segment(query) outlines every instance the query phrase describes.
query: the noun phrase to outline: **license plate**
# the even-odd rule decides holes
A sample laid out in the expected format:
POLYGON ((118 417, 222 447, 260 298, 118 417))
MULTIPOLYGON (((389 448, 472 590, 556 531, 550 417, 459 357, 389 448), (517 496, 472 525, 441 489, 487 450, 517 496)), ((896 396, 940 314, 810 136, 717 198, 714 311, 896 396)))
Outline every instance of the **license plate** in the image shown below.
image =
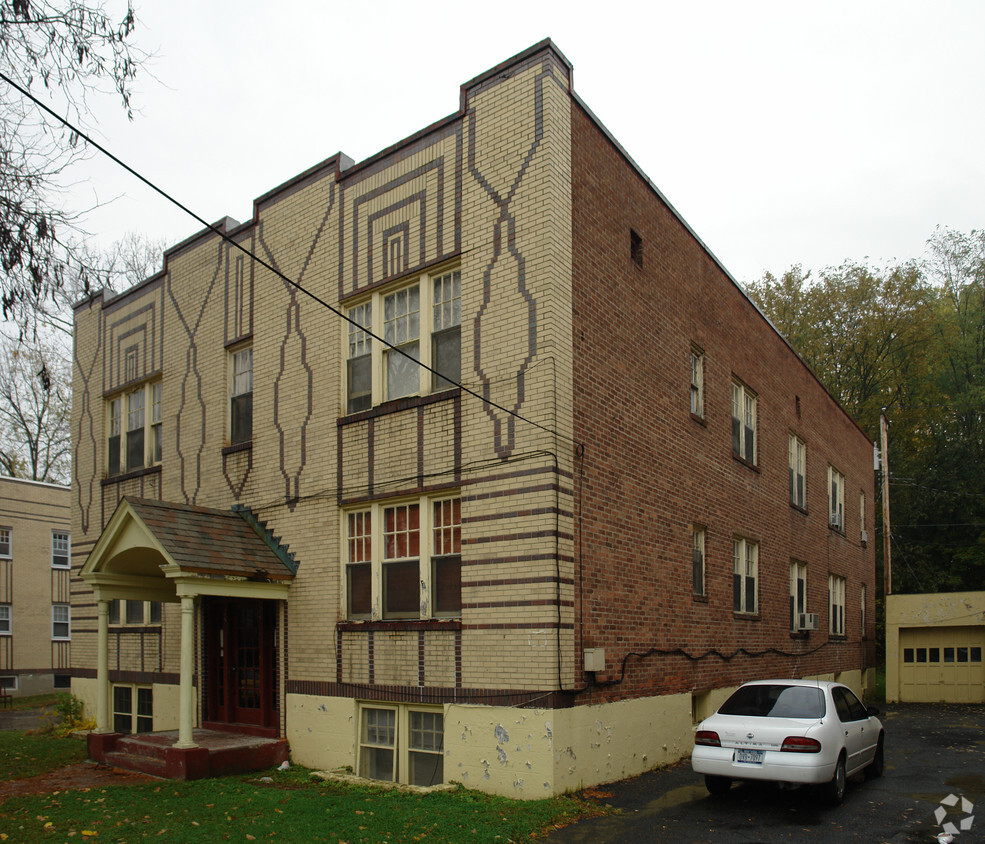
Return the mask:
POLYGON ((736 751, 736 761, 742 763, 761 764, 763 759, 763 751, 757 750, 744 750, 740 749, 736 751))

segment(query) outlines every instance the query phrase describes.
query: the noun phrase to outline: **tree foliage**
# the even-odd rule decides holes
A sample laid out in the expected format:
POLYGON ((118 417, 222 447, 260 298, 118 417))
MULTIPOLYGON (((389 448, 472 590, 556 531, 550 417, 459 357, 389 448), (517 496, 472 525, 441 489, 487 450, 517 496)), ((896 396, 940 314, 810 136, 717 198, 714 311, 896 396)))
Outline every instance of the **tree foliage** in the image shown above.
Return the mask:
POLYGON ((928 242, 924 258, 883 269, 851 262, 813 274, 796 265, 778 278, 769 273, 747 289, 838 401, 874 440, 878 440, 879 416, 884 408, 890 421, 890 480, 894 591, 949 591, 981 588, 985 580, 985 328, 985 232, 962 233, 939 227, 928 242))
MULTIPOLYGON (((6 82, 0 81, 4 96, 0 97, 0 305, 4 319, 14 319, 22 330, 34 327, 34 317, 48 313, 69 274, 88 288, 92 271, 78 245, 78 216, 65 206, 66 170, 87 152, 76 135, 47 121, 37 107, 6 82)), ((132 44, 135 16, 129 3, 119 22, 113 19, 99 0, 0 0, 0 73, 17 84, 52 101, 52 108, 85 126, 89 98, 114 90, 129 115, 133 81, 147 56, 132 44)))

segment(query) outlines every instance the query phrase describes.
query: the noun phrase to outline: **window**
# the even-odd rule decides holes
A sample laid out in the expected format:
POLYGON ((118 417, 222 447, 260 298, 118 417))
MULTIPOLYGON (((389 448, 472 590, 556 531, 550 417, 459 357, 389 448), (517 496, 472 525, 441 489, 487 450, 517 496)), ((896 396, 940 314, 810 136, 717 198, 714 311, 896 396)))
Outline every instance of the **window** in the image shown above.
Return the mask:
POLYGON ((66 640, 70 639, 70 606, 67 604, 52 604, 52 638, 58 640, 66 640))
POLYGON ((11 557, 11 530, 8 528, 4 528, 0 527, 0 558, 7 558, 11 557))
POLYGON ((732 429, 733 453, 751 464, 756 464, 757 454, 757 397, 750 390, 741 383, 733 381, 732 388, 732 429))
POLYGON ((0 689, 7 691, 17 691, 18 686, 17 681, 17 675, 8 675, 6 676, 0 676, 0 689))
POLYGON ((145 625, 145 619, 148 624, 160 624, 162 619, 162 602, 148 602, 128 600, 114 599, 109 601, 108 610, 108 624, 113 625, 119 625, 123 623, 130 625, 145 625))
POLYGON ((630 245, 631 249, 630 254, 634 263, 641 267, 643 266, 643 239, 636 231, 631 229, 630 233, 631 237, 630 245))
POLYGON ((859 500, 860 532, 860 540, 864 547, 867 542, 868 538, 866 527, 866 521, 865 508, 866 502, 865 497, 865 493, 861 491, 859 500))
POLYGON ((861 637, 863 640, 867 638, 866 617, 866 592, 867 594, 866 584, 862 583, 860 589, 860 621, 861 637))
POLYGON ((828 470, 829 508, 829 525, 839 530, 844 530, 844 502, 845 478, 834 468, 829 466, 828 470))
POLYGON ((831 635, 841 636, 845 635, 845 620, 844 616, 845 600, 845 589, 846 583, 844 578, 829 574, 829 631, 831 635))
POLYGON ((11 604, 0 604, 0 635, 8 635, 12 633, 11 624, 11 604))
POLYGON ((733 607, 735 612, 753 614, 757 612, 758 544, 749 540, 737 538, 733 540, 733 607))
POLYGON ((692 583, 693 595, 705 596, 705 528, 700 526, 692 526, 692 583))
POLYGON ((346 356, 346 413, 355 413, 386 401, 450 388, 461 380, 461 273, 458 269, 417 277, 409 284, 381 293, 348 309, 346 356), (382 315, 382 337, 395 348, 370 342, 374 313, 382 315), (430 373, 424 366, 431 367, 437 374, 430 373))
POLYGON ((151 688, 146 687, 123 685, 113 685, 113 710, 114 732, 126 734, 153 732, 153 693, 151 688))
POLYGON ((67 674, 55 674, 53 677, 53 687, 56 689, 71 689, 71 675, 67 674))
POLYGON ((52 567, 68 568, 70 564, 69 539, 69 534, 66 532, 52 531, 52 567))
POLYGON ((391 707, 366 705, 361 707, 360 715, 357 771, 362 777, 422 786, 441 784, 444 780, 443 771, 443 714, 442 710, 395 706, 391 707))
POLYGON ((369 409, 372 405, 372 366, 371 339, 368 333, 372 325, 372 302, 368 301, 350 309, 348 315, 350 320, 349 329, 347 367, 347 414, 369 409))
POLYGON ((252 403, 253 381, 253 363, 252 346, 232 352, 230 404, 230 445, 252 441, 252 403))
POLYGON ((692 349, 691 354, 690 412, 699 417, 704 417, 704 354, 696 349, 692 349))
POLYGON ((794 434, 790 434, 788 450, 790 503, 802 509, 806 509, 806 443, 794 434))
POLYGON ((140 469, 161 462, 161 427, 162 381, 155 381, 141 386, 109 401, 107 417, 108 428, 107 447, 107 472, 111 476, 140 469), (125 438, 123 435, 125 421, 125 438))
POLYGON ((798 631, 798 619, 800 614, 806 613, 806 584, 807 568, 804 563, 792 562, 790 568, 790 625, 792 631, 798 631))
POLYGON ((459 497, 435 499, 423 498, 393 503, 376 503, 369 509, 345 513, 346 605, 349 619, 459 616, 461 609, 461 503, 459 497))
POLYGON ((151 463, 160 463, 162 456, 162 402, 163 386, 162 382, 156 382, 151 387, 151 463))

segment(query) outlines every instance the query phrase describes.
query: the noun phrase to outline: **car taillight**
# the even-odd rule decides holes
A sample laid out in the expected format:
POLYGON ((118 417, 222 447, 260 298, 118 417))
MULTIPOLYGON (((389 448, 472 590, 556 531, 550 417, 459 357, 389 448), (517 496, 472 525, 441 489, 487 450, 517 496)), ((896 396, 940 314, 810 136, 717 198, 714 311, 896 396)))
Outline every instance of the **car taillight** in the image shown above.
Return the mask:
POLYGON ((700 745, 717 747, 721 747, 721 744, 719 736, 717 732, 705 730, 695 732, 695 744, 700 745))
POLYGON ((821 744, 816 740, 811 738, 795 736, 791 736, 784 739, 780 751, 806 753, 819 753, 821 750, 821 744))

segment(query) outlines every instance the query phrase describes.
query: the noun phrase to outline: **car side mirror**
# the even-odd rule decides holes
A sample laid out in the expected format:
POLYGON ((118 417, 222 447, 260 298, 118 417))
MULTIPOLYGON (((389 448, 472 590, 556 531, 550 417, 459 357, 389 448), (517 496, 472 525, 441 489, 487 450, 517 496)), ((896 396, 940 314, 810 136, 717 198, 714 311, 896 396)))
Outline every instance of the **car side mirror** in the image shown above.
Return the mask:
POLYGON ((880 715, 880 711, 877 707, 873 706, 867 706, 867 715, 871 717, 876 717, 880 715))

